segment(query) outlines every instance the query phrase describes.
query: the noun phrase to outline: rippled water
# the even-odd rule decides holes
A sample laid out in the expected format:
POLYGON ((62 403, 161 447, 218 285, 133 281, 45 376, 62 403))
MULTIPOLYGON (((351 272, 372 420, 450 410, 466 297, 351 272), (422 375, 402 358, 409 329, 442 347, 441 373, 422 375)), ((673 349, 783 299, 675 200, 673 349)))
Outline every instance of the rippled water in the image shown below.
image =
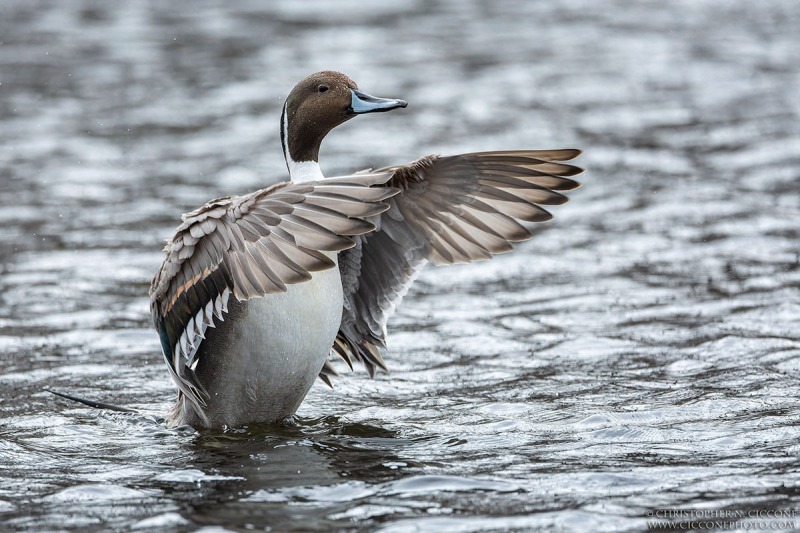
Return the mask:
POLYGON ((186 530, 219 524, 233 530, 314 531, 642 530, 657 509, 795 512, 800 506, 800 399, 800 5, 792 0, 764 2, 427 2, 407 0, 380 7, 359 2, 271 3, 44 1, 4 1, 0 7, 0 517, 3 530, 103 529, 186 530), (219 434, 165 429, 159 417, 176 395, 149 322, 147 289, 164 241, 183 213, 215 196, 246 192, 284 178, 277 124, 283 97, 299 78, 320 69, 342 69, 370 93, 409 100, 408 110, 360 118, 336 130, 322 147, 323 168, 329 175, 441 153, 504 148, 583 147, 584 187, 520 250, 485 264, 425 271, 390 324, 390 372, 371 381, 362 369, 337 379, 333 391, 317 383, 302 407, 298 424, 219 434), (135 415, 93 411, 47 394, 45 387, 135 407, 149 414, 135 415))

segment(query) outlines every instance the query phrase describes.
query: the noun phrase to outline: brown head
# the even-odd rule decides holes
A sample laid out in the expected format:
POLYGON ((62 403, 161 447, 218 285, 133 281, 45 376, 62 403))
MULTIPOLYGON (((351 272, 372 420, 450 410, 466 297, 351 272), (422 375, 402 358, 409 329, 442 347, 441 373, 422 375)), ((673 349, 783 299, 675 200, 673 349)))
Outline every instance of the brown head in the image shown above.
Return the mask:
POLYGON ((394 109, 407 107, 407 103, 402 100, 377 98, 359 91, 355 82, 343 74, 335 71, 322 71, 309 76, 296 85, 287 98, 281 119, 281 137, 284 153, 290 173, 292 169, 292 162, 318 161, 319 148, 323 139, 332 129, 359 114, 388 111, 394 109))

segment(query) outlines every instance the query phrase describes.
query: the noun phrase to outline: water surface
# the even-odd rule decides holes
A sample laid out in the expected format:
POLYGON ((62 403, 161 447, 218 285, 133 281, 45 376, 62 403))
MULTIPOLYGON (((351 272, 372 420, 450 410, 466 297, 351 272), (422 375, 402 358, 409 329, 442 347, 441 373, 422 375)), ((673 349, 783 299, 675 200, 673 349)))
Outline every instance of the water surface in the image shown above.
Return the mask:
POLYGON ((278 531, 416 531, 643 530, 655 509, 795 511, 799 506, 800 332, 800 6, 791 0, 753 3, 705 2, 396 2, 382 8, 357 2, 276 3, 33 1, 3 3, 0 10, 0 516, 3 530, 193 530, 205 526, 278 531), (519 250, 488 263, 425 271, 390 324, 389 374, 343 373, 332 391, 317 383, 301 408, 297 424, 218 433, 166 429, 160 416, 175 398, 149 318, 147 291, 165 240, 183 213, 216 196, 247 192, 285 178, 277 127, 283 98, 297 80, 321 68, 343 70, 371 94, 408 99, 408 110, 356 119, 335 131, 322 147, 322 166, 328 175, 414 159, 425 154, 494 149, 581 147, 584 186, 519 250), (54 398, 44 386, 137 408, 142 415, 100 412, 54 398))

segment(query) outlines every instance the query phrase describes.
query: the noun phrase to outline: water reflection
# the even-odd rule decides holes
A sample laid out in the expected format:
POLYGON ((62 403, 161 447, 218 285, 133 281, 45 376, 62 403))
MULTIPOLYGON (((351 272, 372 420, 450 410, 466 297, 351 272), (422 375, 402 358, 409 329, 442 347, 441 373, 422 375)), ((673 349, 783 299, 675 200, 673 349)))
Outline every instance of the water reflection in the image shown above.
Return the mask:
POLYGON ((405 475, 395 465, 409 464, 401 456, 403 448, 411 443, 395 438, 391 431, 359 424, 347 424, 328 418, 316 420, 303 420, 296 426, 271 426, 220 434, 205 433, 197 436, 193 443, 190 473, 177 471, 164 481, 175 482, 184 476, 194 482, 192 473, 198 469, 232 481, 218 484, 185 502, 191 509, 191 514, 198 523, 225 525, 234 517, 247 517, 250 523, 286 527, 299 520, 296 529, 322 530, 335 522, 325 520, 326 516, 346 508, 361 499, 374 494, 373 485, 405 475), (293 507, 291 518, 286 516, 286 505, 293 507))

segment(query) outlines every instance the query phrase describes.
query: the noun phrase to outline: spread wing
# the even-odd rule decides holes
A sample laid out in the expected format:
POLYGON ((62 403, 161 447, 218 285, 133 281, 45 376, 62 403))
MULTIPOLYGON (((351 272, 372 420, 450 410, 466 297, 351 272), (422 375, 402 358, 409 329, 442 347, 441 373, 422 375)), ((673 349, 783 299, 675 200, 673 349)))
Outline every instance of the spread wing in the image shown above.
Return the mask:
POLYGON ((348 176, 301 184, 283 183, 245 196, 219 198, 183 216, 183 222, 165 248, 165 259, 150 286, 151 312, 172 377, 184 395, 201 406, 205 405, 206 393, 195 377, 198 349, 207 329, 215 326, 214 319, 222 320, 231 294, 240 301, 286 291, 286 285, 311 280, 311 273, 333 267, 335 263, 322 252, 338 252, 354 246, 354 236, 374 230, 376 226, 363 219, 378 215, 389 208, 383 201, 398 190, 383 185, 392 175, 384 171, 348 176))
MULTIPOLYGON (((374 219, 376 231, 356 237, 356 246, 338 255, 345 297, 342 321, 333 350, 352 366, 351 358, 361 361, 372 377, 378 367, 386 369, 379 350, 386 347, 386 322, 425 263, 447 265, 489 259, 495 254, 511 251, 512 243, 527 240, 533 234, 520 222, 538 222, 550 219, 551 215, 540 205, 559 205, 568 199, 558 192, 576 188, 580 185, 570 178, 582 172, 578 167, 563 163, 579 156, 580 150, 564 149, 545 151, 508 151, 473 153, 447 157, 428 156, 412 163, 378 170, 391 172, 393 176, 387 184, 401 190, 400 194, 386 200, 391 208, 374 219)), ((320 377, 329 384, 328 375, 335 374, 331 365, 326 365, 320 377)))

